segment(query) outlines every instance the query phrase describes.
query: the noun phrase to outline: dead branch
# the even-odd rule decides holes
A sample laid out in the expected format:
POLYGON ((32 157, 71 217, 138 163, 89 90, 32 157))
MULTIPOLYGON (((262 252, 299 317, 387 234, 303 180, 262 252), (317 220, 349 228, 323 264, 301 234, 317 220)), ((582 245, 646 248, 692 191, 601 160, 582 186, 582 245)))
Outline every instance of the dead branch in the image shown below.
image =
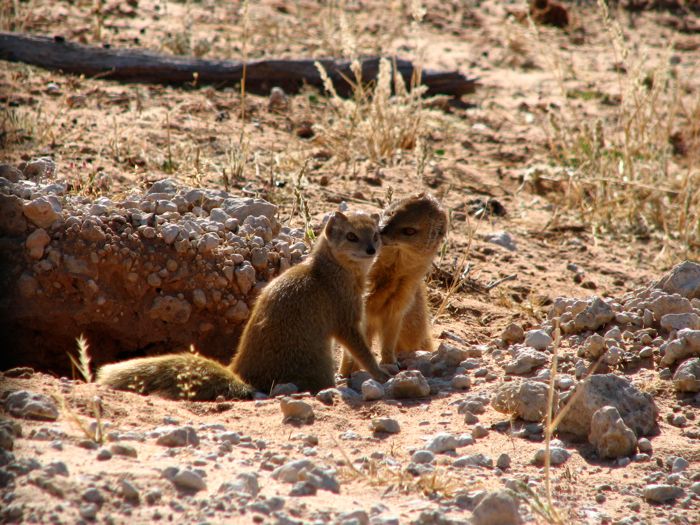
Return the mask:
MULTIPOLYGON (((247 63, 224 60, 208 60, 160 54, 144 50, 89 46, 66 41, 63 37, 46 37, 7 32, 0 32, 0 60, 20 62, 66 73, 130 82, 169 84, 213 84, 219 87, 233 85, 240 82, 245 68, 245 83, 247 92, 267 95, 271 88, 277 86, 290 93, 297 92, 304 84, 323 89, 323 82, 313 59, 252 61, 247 63)), ((471 79, 458 72, 442 72, 422 70, 420 74, 420 82, 428 88, 427 95, 445 94, 457 97, 474 92, 477 79, 471 79)), ((330 59, 320 59, 339 94, 346 97, 353 89, 347 79, 355 79, 348 61, 337 61, 330 59)), ((376 79, 379 67, 380 57, 361 59, 362 80, 369 83, 376 79)), ((392 63, 409 86, 417 70, 409 60, 391 59, 392 63)))

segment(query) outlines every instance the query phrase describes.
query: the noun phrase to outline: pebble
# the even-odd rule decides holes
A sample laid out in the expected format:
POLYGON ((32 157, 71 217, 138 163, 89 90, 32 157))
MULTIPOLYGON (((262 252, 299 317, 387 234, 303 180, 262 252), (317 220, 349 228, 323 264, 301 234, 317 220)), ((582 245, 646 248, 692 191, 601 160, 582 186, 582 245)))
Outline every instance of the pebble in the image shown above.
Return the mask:
POLYGON ((517 251, 517 247, 515 242, 512 236, 508 232, 502 231, 492 233, 483 235, 484 240, 488 242, 502 246, 508 250, 513 252, 517 251))
POLYGON ((6 410, 14 416, 28 419, 49 420, 57 420, 59 413, 58 408, 53 400, 47 396, 38 393, 25 390, 18 390, 10 393, 6 398, 4 404, 6 410))
POLYGON ((673 379, 672 379, 675 390, 682 392, 700 392, 700 357, 688 359, 680 364, 673 375, 673 379))
POLYGON ((192 470, 188 469, 180 470, 172 477, 171 481, 179 488, 187 490, 198 491, 206 488, 206 484, 200 475, 192 470))
POLYGON ((525 337, 524 329, 519 325, 514 323, 511 323, 505 328, 501 334, 501 338, 505 343, 510 344, 519 343, 523 341, 525 337))
POLYGON ((463 390, 470 388, 471 384, 471 379, 466 375, 462 374, 458 374, 452 377, 451 386, 456 389, 463 390))
POLYGON ((394 434, 400 432, 400 426, 398 422, 394 419, 384 417, 386 418, 374 418, 371 422, 370 428, 375 432, 380 432, 394 434))
POLYGON ((643 492, 643 496, 645 500, 655 503, 663 503, 680 498, 685 494, 684 490, 680 487, 663 484, 651 484, 644 487, 643 492))
POLYGON ((492 458, 481 453, 477 453, 477 454, 462 456, 456 459, 452 462, 452 466, 459 468, 470 466, 470 467, 474 467, 493 468, 493 462, 492 458))
POLYGON ((427 444, 425 448, 434 453, 442 453, 455 450, 458 445, 457 439, 451 433, 439 433, 428 440, 427 444))
POLYGON ((488 434, 488 430, 484 426, 480 424, 476 424, 472 429, 472 434, 474 438, 479 439, 487 436, 488 434))
POLYGON ((140 497, 140 493, 137 487, 130 481, 126 479, 122 479, 119 481, 119 485, 121 492, 122 497, 126 500, 135 504, 138 504, 140 497))
POLYGON ((435 459, 434 453, 429 450, 419 450, 414 452, 411 457, 411 461, 417 464, 427 464, 432 463, 435 459))
POLYGON ((165 430, 163 434, 159 436, 156 442, 159 445, 169 447, 183 447, 188 445, 197 446, 199 445, 199 439, 195 429, 190 426, 185 426, 173 429, 157 429, 157 431, 165 430))
POLYGON ((636 435, 625 423, 620 415, 619 411, 614 406, 604 406, 593 413, 588 441, 595 446, 596 450, 600 458, 615 458, 629 456, 635 452, 637 445, 637 439, 636 435))
POLYGON ((523 523, 518 511, 518 503, 508 490, 498 490, 498 491, 487 493, 474 509, 472 517, 472 525, 518 525, 523 523))
POLYGON ((103 447, 99 449, 96 458, 99 461, 103 461, 110 460, 113 456, 111 451, 108 449, 103 447))
POLYGON ((529 330, 525 335, 524 344, 529 347, 535 348, 537 350, 545 350, 552 344, 553 340, 551 336, 547 332, 543 330, 529 330))
MULTIPOLYGON (((570 453, 565 449, 558 447, 550 447, 550 465, 557 466, 563 464, 570 457, 570 453)), ((545 463, 546 453, 546 449, 539 449, 535 454, 533 459, 533 463, 542 467, 545 463)))
MULTIPOLYGON (((514 415, 526 421, 540 421, 546 416, 549 389, 547 384, 538 381, 530 380, 522 380, 524 381, 504 383, 498 387, 491 401, 493 408, 498 411, 505 414, 514 415)), ((558 396, 555 391, 553 400, 556 407, 558 400, 558 396)))
POLYGON ((93 503, 87 503, 85 504, 81 504, 79 508, 79 513, 82 518, 89 521, 95 520, 98 510, 99 510, 97 505, 93 503))
POLYGON ((314 419, 314 414, 313 407, 308 403, 304 401, 294 399, 287 397, 285 397, 280 400, 280 406, 283 416, 283 422, 287 423, 296 421, 304 423, 311 423, 314 419))
POLYGON ((430 396, 430 387, 427 381, 421 372, 414 370, 407 370, 400 372, 392 378, 384 385, 385 391, 388 397, 396 399, 403 398, 420 398, 430 396))
POLYGON ((118 443, 115 443, 110 446, 110 451, 115 455, 124 456, 126 457, 137 458, 138 454, 136 449, 132 446, 118 443))
POLYGON ((511 458, 508 454, 504 453, 501 453, 497 459, 496 464, 496 465, 499 469, 504 470, 510 468, 511 464, 511 458))
POLYGON ((362 383, 361 388, 361 392, 363 400, 367 401, 371 401, 381 399, 384 397, 384 386, 376 380, 372 379, 368 379, 362 383))
POLYGON ((547 363, 547 356, 543 353, 532 348, 526 347, 519 350, 512 361, 503 366, 507 374, 521 375, 526 374, 531 372, 535 369, 547 363))

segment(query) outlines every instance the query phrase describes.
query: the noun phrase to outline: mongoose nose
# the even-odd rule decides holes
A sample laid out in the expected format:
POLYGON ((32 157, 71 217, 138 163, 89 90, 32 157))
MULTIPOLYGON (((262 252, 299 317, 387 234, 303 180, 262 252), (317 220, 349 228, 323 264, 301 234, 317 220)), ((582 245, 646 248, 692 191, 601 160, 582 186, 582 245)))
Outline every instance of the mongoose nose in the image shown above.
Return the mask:
POLYGON ((372 246, 370 246, 366 249, 366 253, 369 255, 373 255, 376 253, 376 249, 372 246))

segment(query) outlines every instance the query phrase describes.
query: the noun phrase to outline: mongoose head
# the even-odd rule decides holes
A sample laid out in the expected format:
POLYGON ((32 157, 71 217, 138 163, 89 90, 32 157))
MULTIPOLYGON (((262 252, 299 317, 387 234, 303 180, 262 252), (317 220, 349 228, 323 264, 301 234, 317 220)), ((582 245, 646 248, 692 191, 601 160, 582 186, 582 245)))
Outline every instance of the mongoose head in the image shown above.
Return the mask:
POLYGON ((385 211, 381 220, 380 227, 382 242, 387 247, 391 246, 406 250, 422 255, 434 254, 443 240, 447 230, 447 214, 435 198, 423 192, 391 204, 385 211))
POLYGON ((379 233, 379 214, 370 215, 362 213, 352 213, 344 214, 336 211, 329 219, 325 227, 324 232, 334 256, 342 261, 349 261, 369 266, 376 256, 381 246, 381 239, 379 233))

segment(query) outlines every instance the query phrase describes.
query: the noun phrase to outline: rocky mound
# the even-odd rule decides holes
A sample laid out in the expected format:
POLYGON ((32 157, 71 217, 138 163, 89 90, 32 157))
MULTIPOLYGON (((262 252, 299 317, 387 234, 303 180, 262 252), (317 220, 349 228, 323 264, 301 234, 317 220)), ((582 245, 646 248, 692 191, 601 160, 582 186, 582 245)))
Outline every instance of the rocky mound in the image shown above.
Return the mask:
POLYGON ((0 324, 6 343, 0 367, 5 369, 19 364, 66 374, 70 364, 65 352, 75 349, 75 338, 83 332, 89 341, 96 364, 133 357, 186 349, 194 342, 199 353, 228 361, 256 294, 272 277, 301 260, 307 249, 301 231, 282 227, 276 220, 277 206, 262 200, 231 195, 223 191, 183 187, 168 179, 154 183, 147 192, 133 191, 121 199, 91 198, 69 194, 65 182, 52 178, 56 168, 49 159, 39 159, 17 168, 1 166, 0 191, 0 324))

